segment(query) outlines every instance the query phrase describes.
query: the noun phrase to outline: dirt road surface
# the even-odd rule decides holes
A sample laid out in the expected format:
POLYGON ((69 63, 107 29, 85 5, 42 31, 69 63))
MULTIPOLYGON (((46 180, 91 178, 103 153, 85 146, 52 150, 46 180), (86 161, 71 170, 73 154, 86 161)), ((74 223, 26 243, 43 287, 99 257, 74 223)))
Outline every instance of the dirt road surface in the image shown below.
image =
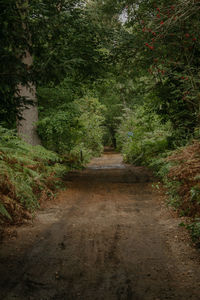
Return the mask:
POLYGON ((174 217, 161 201, 159 193, 152 188, 153 177, 149 171, 142 167, 136 167, 124 165, 119 154, 107 152, 104 156, 93 160, 84 171, 76 171, 69 174, 66 178, 66 190, 60 193, 55 202, 51 202, 38 212, 33 222, 11 231, 10 238, 5 239, 1 244, 0 251, 0 299, 14 300, 93 300, 97 299, 114 300, 154 300, 175 299, 179 300, 200 299, 200 280, 199 253, 191 244, 184 229, 179 227, 180 219, 174 217))

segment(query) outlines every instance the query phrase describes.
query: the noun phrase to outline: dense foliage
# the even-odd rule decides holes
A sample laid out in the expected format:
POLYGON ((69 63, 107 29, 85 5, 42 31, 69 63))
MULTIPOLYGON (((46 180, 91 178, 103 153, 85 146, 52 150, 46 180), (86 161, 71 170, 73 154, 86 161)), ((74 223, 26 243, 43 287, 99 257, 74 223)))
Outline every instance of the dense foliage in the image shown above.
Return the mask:
POLYGON ((26 1, 5 0, 0 3, 1 13, 0 19, 1 29, 1 43, 0 62, 1 66, 0 79, 0 95, 1 99, 0 106, 0 123, 6 126, 13 127, 15 124, 16 114, 20 115, 20 108, 23 103, 28 101, 19 96, 19 84, 25 85, 31 82, 37 83, 38 86, 52 84, 58 84, 63 81, 66 77, 74 82, 77 86, 85 82, 92 81, 103 74, 107 61, 107 53, 103 51, 104 40, 108 40, 108 30, 96 22, 88 9, 85 8, 84 1, 79 0, 61 1, 35 1, 36 0, 26 1), (29 68, 23 61, 23 57, 27 52, 31 54, 33 58, 33 65, 29 68))
POLYGON ((32 213, 38 207, 41 202, 48 198, 49 199, 54 196, 56 189, 61 186, 60 180, 59 178, 69 169, 62 163, 65 161, 56 154, 47 150, 41 146, 33 147, 19 139, 14 131, 8 130, 0 127, 0 171, 1 169, 0 178, 0 221, 8 221, 11 223, 20 223, 24 217, 32 217, 28 212, 32 213))
POLYGON ((163 180, 168 189, 170 204, 177 208, 180 214, 194 218, 192 224, 187 226, 196 240, 200 238, 199 221, 199 184, 198 170, 200 166, 198 158, 199 154, 198 142, 190 146, 194 138, 199 140, 199 120, 200 116, 199 105, 200 101, 199 96, 199 24, 200 6, 199 1, 181 1, 177 0, 169 1, 164 0, 158 1, 120 1, 125 16, 124 21, 123 31, 118 37, 118 43, 113 52, 122 71, 126 70, 126 77, 130 77, 135 87, 132 101, 125 109, 117 134, 117 142, 119 150, 123 152, 125 160, 138 164, 145 164, 151 166, 163 180), (180 147, 179 154, 175 151, 180 147))
MULTIPOLYGON (((61 154, 67 154, 81 158, 85 164, 91 157, 100 155, 103 149, 102 143, 104 130, 103 126, 104 119, 103 115, 105 107, 99 103, 98 99, 91 97, 85 97, 69 103, 60 103, 57 108, 47 109, 43 106, 43 111, 41 114, 41 119, 38 123, 38 131, 45 146, 49 149, 61 154)), ((43 93, 43 101, 45 96, 43 93)))
POLYGON ((137 78, 144 75, 149 77, 147 84, 154 94, 154 102, 152 106, 165 122, 170 119, 174 128, 179 127, 182 131, 182 136, 193 134, 194 130, 199 126, 199 88, 198 84, 199 80, 199 38, 198 34, 199 22, 199 13, 200 7, 198 1, 178 1, 180 0, 164 1, 143 1, 136 5, 134 1, 127 1, 128 18, 124 28, 127 28, 126 35, 120 35, 118 47, 119 48, 115 49, 116 55, 121 60, 125 59, 127 70, 132 78, 137 78))
POLYGON ((155 157, 169 148, 169 143, 171 135, 171 123, 162 124, 161 119, 157 114, 150 111, 147 114, 147 109, 143 106, 138 106, 140 107, 135 107, 134 111, 126 110, 123 116, 123 120, 124 120, 118 130, 117 137, 117 141, 118 149, 122 151, 125 160, 134 164, 150 164, 152 157, 155 157))

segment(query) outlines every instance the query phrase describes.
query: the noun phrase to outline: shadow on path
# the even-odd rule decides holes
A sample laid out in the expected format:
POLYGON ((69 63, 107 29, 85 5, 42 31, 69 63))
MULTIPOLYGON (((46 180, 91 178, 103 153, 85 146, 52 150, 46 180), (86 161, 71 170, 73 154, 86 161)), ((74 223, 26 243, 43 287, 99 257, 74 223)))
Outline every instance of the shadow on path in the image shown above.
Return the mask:
POLYGON ((123 164, 121 156, 111 152, 107 152, 103 157, 94 159, 84 171, 72 172, 66 176, 66 190, 60 193, 55 203, 39 212, 32 226, 25 226, 17 230, 18 234, 16 239, 4 241, 0 250, 0 299, 34 300, 66 300, 70 299, 91 300, 99 299, 116 300, 128 299, 132 300, 154 300, 175 299, 179 300, 200 299, 200 276, 199 265, 197 261, 198 253, 183 241, 181 239, 181 233, 177 226, 178 221, 172 218, 166 209, 162 207, 159 197, 152 188, 152 183, 154 179, 149 171, 142 167, 135 167, 123 164), (181 240, 174 238, 179 233, 181 240))

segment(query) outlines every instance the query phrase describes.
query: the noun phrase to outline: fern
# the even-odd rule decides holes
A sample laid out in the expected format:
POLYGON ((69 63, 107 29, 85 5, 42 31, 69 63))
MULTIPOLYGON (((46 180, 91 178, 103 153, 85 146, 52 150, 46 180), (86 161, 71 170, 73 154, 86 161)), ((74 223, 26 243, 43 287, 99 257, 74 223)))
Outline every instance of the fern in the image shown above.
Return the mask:
POLYGON ((34 147, 26 143, 17 137, 15 131, 5 129, 0 126, 0 189, 2 196, 0 207, 0 217, 1 221, 5 221, 7 219, 10 223, 19 222, 22 218, 26 210, 33 211, 39 207, 39 201, 42 191, 47 190, 51 197, 52 197, 54 190, 59 186, 57 182, 57 176, 61 177, 69 168, 63 164, 63 160, 59 155, 40 146, 34 147))
POLYGON ((10 220, 12 220, 12 218, 8 212, 5 207, 1 202, 0 204, 0 214, 5 217, 9 219, 10 220))

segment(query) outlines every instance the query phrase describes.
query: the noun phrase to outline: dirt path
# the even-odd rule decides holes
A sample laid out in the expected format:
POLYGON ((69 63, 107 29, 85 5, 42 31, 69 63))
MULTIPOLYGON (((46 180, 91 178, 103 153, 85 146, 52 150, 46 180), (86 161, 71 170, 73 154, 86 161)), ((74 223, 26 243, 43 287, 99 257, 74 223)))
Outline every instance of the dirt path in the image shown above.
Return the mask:
POLYGON ((157 192, 152 189, 152 176, 145 168, 126 166, 122 164, 121 156, 117 154, 107 153, 102 158, 93 160, 85 171, 70 173, 66 179, 67 190, 62 192, 55 203, 51 203, 38 213, 33 223, 22 227, 13 232, 13 236, 2 243, 0 250, 0 300, 27 300, 31 299, 44 300, 69 300, 73 299, 88 300, 120 300, 125 299, 144 300, 151 299, 155 300, 174 299, 181 300, 200 299, 200 282, 199 253, 188 242, 184 229, 178 227, 179 220, 172 217, 160 200, 157 192))

